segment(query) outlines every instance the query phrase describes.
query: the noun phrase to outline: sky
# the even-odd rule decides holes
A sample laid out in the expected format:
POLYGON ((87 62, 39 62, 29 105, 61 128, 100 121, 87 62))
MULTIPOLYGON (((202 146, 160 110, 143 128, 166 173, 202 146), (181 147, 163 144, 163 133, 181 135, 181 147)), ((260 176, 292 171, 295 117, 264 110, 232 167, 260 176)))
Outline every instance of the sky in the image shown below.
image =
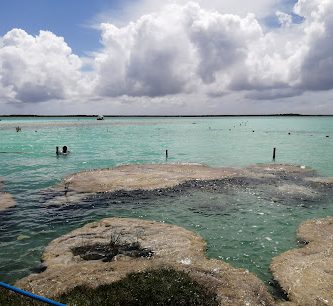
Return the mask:
POLYGON ((307 114, 333 114, 333 0, 191 0, 0 0, 0 114, 70 115, 81 114, 130 115, 212 115, 294 113, 307 114))

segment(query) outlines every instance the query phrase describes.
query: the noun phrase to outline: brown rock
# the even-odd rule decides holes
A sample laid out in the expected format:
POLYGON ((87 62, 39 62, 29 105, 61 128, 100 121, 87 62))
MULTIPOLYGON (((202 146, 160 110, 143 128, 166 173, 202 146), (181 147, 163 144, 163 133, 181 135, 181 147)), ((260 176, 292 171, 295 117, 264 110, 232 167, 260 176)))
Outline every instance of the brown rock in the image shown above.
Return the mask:
POLYGON ((279 283, 282 288, 288 295, 289 300, 297 305, 307 306, 305 305, 333 305, 333 216, 327 218, 310 220, 305 222, 299 227, 297 235, 298 239, 306 244, 303 248, 295 249, 286 252, 274 258, 270 267, 274 277, 279 283))
POLYGON ((156 222, 134 219, 111 218, 88 224, 83 227, 52 241, 45 250, 43 256, 43 264, 47 266, 46 270, 39 274, 33 274, 17 282, 16 285, 22 288, 44 296, 53 297, 66 292, 79 285, 95 287, 117 281, 125 277, 129 272, 139 272, 149 269, 168 267, 185 271, 197 282, 215 291, 220 305, 273 305, 274 302, 263 283, 254 275, 243 269, 236 269, 220 260, 208 260, 204 254, 206 245, 202 238, 196 234, 177 226, 156 222), (129 248, 135 245, 141 250, 149 250, 150 256, 133 256, 124 252, 113 257, 110 261, 106 261, 101 258, 97 260, 86 260, 80 255, 73 254, 78 250, 100 251, 102 246, 110 245, 110 241, 115 245, 129 248))

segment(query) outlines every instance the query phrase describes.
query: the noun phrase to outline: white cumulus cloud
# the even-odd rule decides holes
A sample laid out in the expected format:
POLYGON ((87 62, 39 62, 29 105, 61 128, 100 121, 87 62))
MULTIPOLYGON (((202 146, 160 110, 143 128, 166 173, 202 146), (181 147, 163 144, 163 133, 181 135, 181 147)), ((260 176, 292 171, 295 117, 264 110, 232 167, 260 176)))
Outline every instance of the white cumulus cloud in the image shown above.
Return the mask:
POLYGON ((160 96, 197 90, 200 85, 217 83, 224 88, 230 83, 234 75, 238 73, 241 65, 244 65, 247 58, 248 50, 253 40, 258 40, 262 35, 262 30, 254 16, 250 14, 243 18, 235 15, 222 14, 204 10, 197 4, 190 2, 184 6, 172 5, 166 7, 157 13, 146 15, 124 27, 119 28, 111 24, 102 24, 102 42, 104 47, 96 57, 95 67, 98 75, 96 82, 97 94, 115 96, 119 95, 148 96, 160 96))
MULTIPOLYGON (((286 0, 258 0, 254 1, 234 0, 196 0, 195 2, 199 4, 203 9, 217 11, 222 14, 231 14, 244 17, 249 13, 255 14, 259 18, 263 18, 274 13, 275 9, 285 6, 286 0)), ((129 1, 127 6, 123 8, 121 16, 117 16, 117 18, 111 18, 122 23, 137 19, 143 15, 149 14, 152 12, 157 12, 166 5, 175 4, 181 6, 186 5, 190 0, 140 0, 138 1, 129 1)))
POLYGON ((303 60, 300 75, 301 80, 300 85, 304 90, 326 90, 333 89, 333 15, 333 0, 315 0, 309 1, 299 0, 295 7, 295 12, 305 17, 304 30, 304 43, 307 51, 303 60))
POLYGON ((81 62, 80 58, 73 54, 69 46, 65 43, 63 38, 57 36, 50 32, 42 31, 35 37, 20 29, 13 29, 2 37, 0 47, 0 91, 2 96, 7 96, 9 100, 21 102, 40 102, 55 99, 63 99, 75 95, 78 91, 82 77, 80 72, 81 62))
POLYGON ((178 6, 170 6, 158 13, 144 16, 138 20, 122 28, 118 28, 111 24, 101 24, 102 42, 104 47, 96 57, 95 68, 98 75, 97 86, 97 94, 113 96, 120 95, 145 96, 160 96, 180 93, 186 91, 194 76, 193 69, 196 65, 196 58, 184 26, 183 8, 178 6))

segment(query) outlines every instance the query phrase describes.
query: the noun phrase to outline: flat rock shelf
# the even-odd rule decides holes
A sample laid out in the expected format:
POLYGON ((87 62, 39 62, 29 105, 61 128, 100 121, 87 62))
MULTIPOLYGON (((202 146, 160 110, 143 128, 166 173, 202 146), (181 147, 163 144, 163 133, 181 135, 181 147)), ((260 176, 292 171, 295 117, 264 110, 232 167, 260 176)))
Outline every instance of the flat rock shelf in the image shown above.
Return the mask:
POLYGON ((245 269, 236 269, 222 261, 216 260, 208 260, 205 256, 206 245, 203 239, 196 234, 177 226, 149 221, 125 218, 109 218, 88 224, 52 241, 45 250, 42 259, 46 270, 39 274, 33 274, 18 281, 16 285, 40 295, 52 297, 64 294, 78 286, 86 286, 94 288, 124 279, 129 273, 133 273, 166 268, 170 268, 186 272, 192 279, 216 293, 218 305, 273 305, 274 301, 262 281, 245 269), (94 252, 97 246, 117 246, 118 251, 122 245, 126 252, 118 252, 109 261, 102 258, 82 258, 82 254, 87 250, 94 252), (137 250, 145 250, 144 252, 136 251, 135 256, 127 249, 129 245, 135 245, 137 250))
POLYGON ((303 247, 288 251, 274 258, 270 267, 274 277, 288 296, 288 299, 296 305, 333 305, 333 216, 328 218, 309 220, 301 224, 297 233, 298 240, 303 247))
POLYGON ((318 197, 323 189, 327 189, 331 190, 333 185, 333 178, 318 177, 313 169, 295 165, 277 164, 260 164, 254 165, 244 168, 214 168, 199 164, 183 163, 181 164, 160 164, 126 165, 108 169, 99 169, 81 172, 73 174, 64 178, 61 183, 44 191, 48 198, 44 204, 58 206, 73 203, 77 204, 84 198, 99 193, 110 193, 120 191, 124 191, 129 192, 138 190, 151 191, 177 187, 195 182, 207 182, 216 180, 242 187, 270 184, 270 195, 272 199, 288 196, 288 197, 307 198, 312 199, 318 197))

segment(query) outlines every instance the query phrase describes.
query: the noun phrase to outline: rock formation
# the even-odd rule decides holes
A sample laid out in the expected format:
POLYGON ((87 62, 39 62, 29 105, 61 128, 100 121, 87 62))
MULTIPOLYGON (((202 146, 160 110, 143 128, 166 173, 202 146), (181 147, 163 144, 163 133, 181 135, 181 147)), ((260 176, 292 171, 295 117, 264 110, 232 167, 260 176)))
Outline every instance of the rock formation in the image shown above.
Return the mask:
POLYGON ((204 165, 196 164, 147 164, 143 165, 125 165, 110 169, 103 169, 80 172, 69 176, 63 179, 61 183, 51 190, 47 191, 49 194, 53 192, 56 196, 47 202, 47 205, 59 205, 74 202, 78 203, 83 197, 99 192, 114 192, 122 190, 126 191, 141 190, 154 190, 166 188, 172 188, 190 181, 233 180, 237 183, 237 179, 253 181, 257 184, 267 185, 271 181, 271 197, 282 196, 313 198, 317 196, 316 188, 333 185, 333 180, 329 178, 317 178, 314 171, 310 169, 298 166, 277 164, 259 165, 252 166, 245 168, 212 168, 204 165))
POLYGON ((287 294, 290 301, 297 305, 303 306, 312 305, 333 305, 333 216, 327 218, 310 220, 303 223, 299 228, 297 234, 298 239, 304 246, 301 248, 290 250, 274 258, 270 267, 275 280, 279 283, 281 287, 287 294))
POLYGON ((128 273, 168 267, 188 272, 194 280, 216 292, 219 305, 273 305, 274 301, 261 281, 247 270, 234 268, 228 264, 218 260, 208 260, 205 256, 205 243, 201 237, 194 233, 177 226, 157 222, 123 218, 110 218, 88 224, 52 241, 45 250, 42 259, 47 270, 39 274, 33 274, 17 282, 16 285, 22 288, 44 296, 53 297, 67 292, 77 286, 84 285, 95 288, 103 284, 109 284, 125 277, 128 273))

